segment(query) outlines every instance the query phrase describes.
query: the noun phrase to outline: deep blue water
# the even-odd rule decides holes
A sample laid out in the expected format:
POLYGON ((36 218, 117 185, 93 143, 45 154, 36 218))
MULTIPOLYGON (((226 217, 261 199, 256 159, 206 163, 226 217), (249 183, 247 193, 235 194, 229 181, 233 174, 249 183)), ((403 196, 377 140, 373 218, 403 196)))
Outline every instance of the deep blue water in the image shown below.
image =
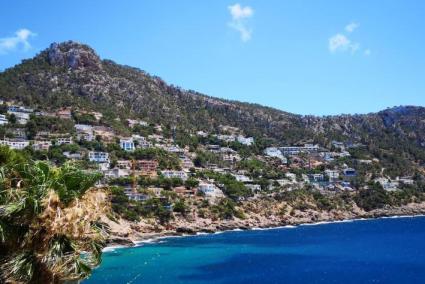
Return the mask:
POLYGON ((158 243, 144 244, 140 247, 120 249, 105 253, 102 264, 85 283, 263 283, 425 283, 425 217, 393 218, 313 225, 305 225, 292 228, 236 232, 227 232, 219 234, 163 239, 158 243))

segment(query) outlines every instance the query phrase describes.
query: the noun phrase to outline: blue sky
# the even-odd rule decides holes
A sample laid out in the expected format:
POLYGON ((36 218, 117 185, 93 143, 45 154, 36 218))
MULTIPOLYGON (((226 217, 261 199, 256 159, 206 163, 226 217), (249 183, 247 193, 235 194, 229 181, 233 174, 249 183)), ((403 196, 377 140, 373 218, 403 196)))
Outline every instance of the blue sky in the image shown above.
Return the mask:
POLYGON ((321 115, 345 113, 364 113, 376 111, 397 105, 425 105, 425 1, 394 0, 378 1, 326 1, 322 0, 296 1, 271 0, 265 1, 191 1, 187 0, 173 1, 158 0, 146 1, 27 1, 3 1, 0 5, 0 70, 13 66, 25 58, 31 57, 52 43, 71 39, 91 45, 102 58, 112 59, 118 63, 134 66, 161 77, 170 83, 213 96, 263 104, 296 113, 321 115))

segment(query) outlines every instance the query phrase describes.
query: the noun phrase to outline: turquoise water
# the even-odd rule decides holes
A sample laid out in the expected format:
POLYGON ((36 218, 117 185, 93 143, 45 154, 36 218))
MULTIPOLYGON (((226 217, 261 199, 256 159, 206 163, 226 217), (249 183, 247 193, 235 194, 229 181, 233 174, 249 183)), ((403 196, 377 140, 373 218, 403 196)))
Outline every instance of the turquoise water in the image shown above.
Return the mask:
POLYGON ((105 253, 103 263, 85 283, 242 283, 425 283, 425 217, 406 218, 393 218, 301 226, 290 228, 251 231, 227 232, 218 234, 187 237, 162 239, 158 243, 144 244, 140 247, 120 249, 105 253))

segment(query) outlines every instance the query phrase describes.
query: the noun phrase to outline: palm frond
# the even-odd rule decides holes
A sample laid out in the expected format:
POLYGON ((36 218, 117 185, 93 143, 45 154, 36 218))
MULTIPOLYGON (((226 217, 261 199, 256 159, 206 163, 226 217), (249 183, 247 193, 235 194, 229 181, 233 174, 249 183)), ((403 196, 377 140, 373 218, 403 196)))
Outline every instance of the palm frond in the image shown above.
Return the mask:
POLYGON ((24 252, 16 254, 12 256, 4 262, 1 266, 1 273, 4 279, 11 279, 15 281, 19 281, 28 282, 32 279, 33 276, 36 259, 32 252, 24 251, 24 252))

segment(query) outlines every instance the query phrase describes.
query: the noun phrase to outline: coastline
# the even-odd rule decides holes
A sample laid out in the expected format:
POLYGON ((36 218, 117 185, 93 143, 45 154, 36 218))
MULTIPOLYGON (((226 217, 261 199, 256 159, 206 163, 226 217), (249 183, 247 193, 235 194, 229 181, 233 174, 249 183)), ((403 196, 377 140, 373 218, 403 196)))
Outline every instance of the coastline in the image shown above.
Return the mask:
POLYGON ((409 204, 399 207, 382 209, 378 209, 368 212, 364 212, 364 214, 354 215, 347 218, 324 218, 321 220, 308 220, 302 219, 296 220, 292 220, 288 223, 282 222, 272 222, 267 225, 261 226, 241 226, 240 222, 234 220, 219 222, 216 230, 212 230, 208 228, 199 228, 195 226, 191 227, 179 227, 172 231, 168 230, 157 232, 138 232, 127 237, 120 237, 112 235, 103 251, 108 252, 118 249, 142 246, 147 243, 156 243, 165 238, 185 237, 202 235, 217 234, 233 231, 268 230, 288 228, 286 229, 296 228, 300 226, 309 226, 360 221, 367 221, 379 219, 396 218, 406 218, 425 217, 425 202, 409 204))

